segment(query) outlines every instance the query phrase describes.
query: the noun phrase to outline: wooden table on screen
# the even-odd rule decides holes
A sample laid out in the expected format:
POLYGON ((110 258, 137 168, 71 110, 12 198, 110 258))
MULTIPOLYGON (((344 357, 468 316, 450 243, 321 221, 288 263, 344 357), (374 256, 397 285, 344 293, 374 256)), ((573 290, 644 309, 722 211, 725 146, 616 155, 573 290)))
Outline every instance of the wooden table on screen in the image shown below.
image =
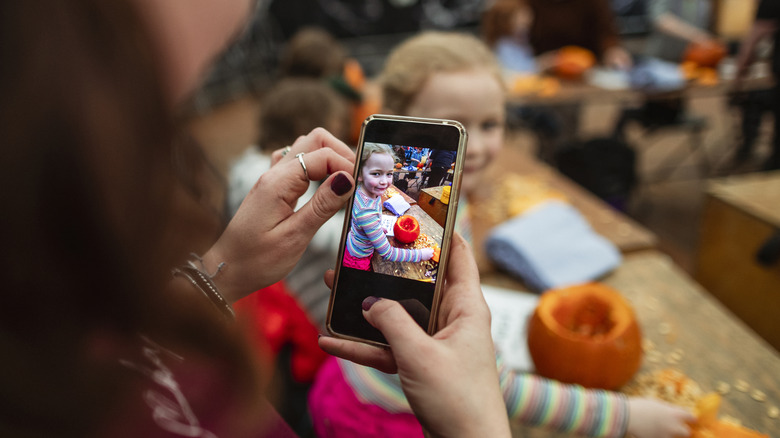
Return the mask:
POLYGON ((436 186, 422 189, 420 192, 418 205, 436 221, 439 225, 444 226, 446 220, 448 205, 442 202, 441 201, 444 186, 436 186))
MULTIPOLYGON (((431 281, 432 275, 435 275, 438 265, 433 262, 396 262, 385 260, 376 253, 372 259, 372 268, 374 272, 421 281, 431 281)), ((432 218, 417 204, 413 204, 405 214, 410 215, 416 218, 420 225, 420 232, 429 236, 440 244, 442 240, 443 231, 443 227, 432 218)), ((392 246, 400 248, 409 248, 411 245, 399 243, 394 237, 388 236, 388 240, 392 246)), ((391 215, 393 214, 388 212, 382 214, 387 214, 391 215)))

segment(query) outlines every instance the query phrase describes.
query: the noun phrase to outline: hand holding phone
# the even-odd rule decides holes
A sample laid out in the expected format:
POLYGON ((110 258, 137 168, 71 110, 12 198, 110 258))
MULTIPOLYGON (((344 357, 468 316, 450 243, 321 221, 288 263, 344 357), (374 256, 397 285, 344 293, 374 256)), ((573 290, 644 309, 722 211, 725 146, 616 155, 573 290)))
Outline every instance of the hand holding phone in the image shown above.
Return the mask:
MULTIPOLYGON (((363 317, 385 334, 392 349, 386 349, 338 338, 323 337, 318 340, 321 348, 330 354, 389 373, 398 373, 406 396, 414 413, 431 436, 471 435, 476 436, 509 437, 510 433, 505 404, 499 388, 494 348, 490 332, 490 313, 480 289, 478 271, 469 247, 460 236, 454 235, 452 243, 451 259, 439 314, 440 331, 431 337, 425 334, 400 306, 390 299, 368 300, 368 310, 361 312, 363 317)), ((326 274, 326 282, 332 283, 333 277, 326 274)))
POLYGON ((436 319, 454 225, 466 142, 466 129, 458 122, 450 120, 374 115, 364 122, 356 155, 355 177, 356 183, 345 221, 326 323, 329 332, 335 336, 381 345, 387 345, 384 335, 363 319, 361 304, 366 297, 372 296, 395 300, 400 303, 421 327, 430 334, 436 332, 436 319), (446 184, 450 189, 450 200, 442 205, 446 215, 434 219, 426 210, 430 205, 418 205, 417 200, 423 189, 441 195, 446 184), (394 222, 394 227, 382 227, 389 219, 394 222))

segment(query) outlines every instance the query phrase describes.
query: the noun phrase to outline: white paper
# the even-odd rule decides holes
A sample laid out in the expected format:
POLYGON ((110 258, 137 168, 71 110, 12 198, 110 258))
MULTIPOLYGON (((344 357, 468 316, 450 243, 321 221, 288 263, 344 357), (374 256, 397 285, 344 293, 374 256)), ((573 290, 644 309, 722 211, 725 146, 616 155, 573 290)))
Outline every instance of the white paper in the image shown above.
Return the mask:
POLYGON ((393 215, 389 215, 383 214, 381 218, 381 225, 384 231, 387 236, 394 236, 394 232, 393 229, 395 224, 397 220, 397 217, 393 215))
POLYGON ((523 372, 533 372, 534 368, 527 346, 527 327, 528 321, 536 307, 539 299, 537 294, 482 285, 481 287, 492 316, 491 327, 491 332, 494 342, 503 355, 506 364, 509 368, 523 372))

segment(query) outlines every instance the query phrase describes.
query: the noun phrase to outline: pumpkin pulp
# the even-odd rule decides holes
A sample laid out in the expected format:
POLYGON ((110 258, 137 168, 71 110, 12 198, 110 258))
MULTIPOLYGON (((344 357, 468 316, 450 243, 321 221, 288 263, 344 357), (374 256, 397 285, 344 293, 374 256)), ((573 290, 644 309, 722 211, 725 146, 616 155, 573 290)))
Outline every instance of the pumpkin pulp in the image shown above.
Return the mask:
POLYGON ((412 243, 419 237, 420 231, 420 225, 415 217, 408 215, 402 215, 397 220, 394 226, 394 235, 395 239, 403 243, 412 243))
POLYGON ((538 374, 567 383, 579 384, 590 388, 617 389, 631 379, 641 364, 641 334, 633 310, 618 292, 601 283, 590 283, 544 292, 528 324, 528 345, 530 354, 538 374))

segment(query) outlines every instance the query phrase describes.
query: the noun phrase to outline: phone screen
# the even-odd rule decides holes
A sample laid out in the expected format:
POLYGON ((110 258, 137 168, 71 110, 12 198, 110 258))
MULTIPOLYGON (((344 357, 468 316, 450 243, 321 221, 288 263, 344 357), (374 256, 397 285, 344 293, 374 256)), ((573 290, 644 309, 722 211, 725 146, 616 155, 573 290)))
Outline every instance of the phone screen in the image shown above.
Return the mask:
POLYGON ((361 305, 365 297, 374 296, 398 301, 421 327, 431 334, 435 329, 435 317, 454 223, 466 137, 465 130, 458 122, 433 119, 421 119, 379 115, 370 117, 364 125, 356 157, 355 188, 347 211, 328 315, 328 329, 332 334, 373 343, 386 344, 384 337, 363 318, 361 305))

